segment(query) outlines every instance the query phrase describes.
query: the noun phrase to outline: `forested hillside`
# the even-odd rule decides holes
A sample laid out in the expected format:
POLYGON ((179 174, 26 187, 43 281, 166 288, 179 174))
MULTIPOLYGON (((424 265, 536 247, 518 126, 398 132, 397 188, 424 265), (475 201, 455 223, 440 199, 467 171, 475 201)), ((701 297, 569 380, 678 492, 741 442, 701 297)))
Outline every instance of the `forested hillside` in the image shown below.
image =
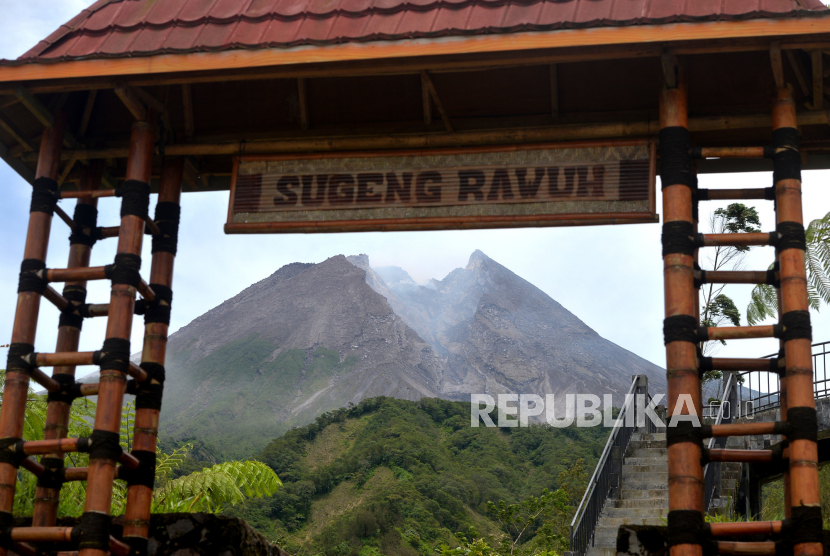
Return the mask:
POLYGON ((548 550, 563 549, 572 510, 584 490, 584 484, 603 447, 608 430, 601 427, 556 429, 544 426, 524 428, 470 428, 470 403, 425 398, 417 402, 380 397, 322 415, 313 424, 291 430, 270 443, 258 457, 277 472, 285 485, 273 498, 251 501, 227 511, 244 518, 270 537, 275 538, 292 554, 361 555, 433 555, 445 545, 450 548, 479 538, 493 547, 516 540, 518 529, 509 522, 526 514, 534 503, 544 505, 548 519, 538 519, 519 539, 516 555, 532 547, 548 550), (508 506, 525 502, 514 511, 508 506))

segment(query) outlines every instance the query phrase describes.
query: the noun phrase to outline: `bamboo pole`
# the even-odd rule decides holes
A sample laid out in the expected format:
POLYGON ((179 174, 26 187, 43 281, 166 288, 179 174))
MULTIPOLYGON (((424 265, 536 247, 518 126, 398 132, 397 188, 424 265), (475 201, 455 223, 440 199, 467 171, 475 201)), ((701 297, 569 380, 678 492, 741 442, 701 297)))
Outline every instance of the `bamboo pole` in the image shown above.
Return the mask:
POLYGON ((716 425, 711 425, 712 437, 748 436, 774 434, 778 434, 777 429, 778 423, 774 422, 766 422, 762 423, 739 423, 716 425))
POLYGON ((764 158, 764 147, 705 147, 701 149, 701 158, 764 158))
MULTIPOLYGON (((676 341, 666 344, 669 416, 694 411, 700 420, 701 394, 697 363, 696 344, 684 341, 676 341), (685 405, 678 407, 678 400, 681 395, 691 395, 692 408, 685 405)), ((689 510, 703 512, 703 481, 700 446, 689 442, 682 442, 668 446, 669 498, 669 510, 689 510)), ((697 293, 694 287, 693 255, 675 253, 664 256, 665 314, 666 318, 678 315, 696 316, 697 312, 697 293)), ((668 88, 664 85, 660 99, 660 128, 688 126, 685 76, 681 71, 675 88, 668 88)), ((663 195, 663 208, 664 222, 692 222, 692 192, 690 187, 680 184, 664 184, 663 195)), ((670 556, 702 556, 702 546, 693 544, 683 544, 670 547, 670 556)))
POLYGON ((702 188, 698 191, 705 191, 708 196, 708 200, 766 200, 766 188, 727 189, 704 189, 702 188))
MULTIPOLYGON (((94 424, 94 429, 118 434, 120 430, 122 406, 126 379, 124 373, 116 370, 101 370, 99 393, 94 424)), ((111 504, 113 483, 116 473, 116 462, 105 458, 90 458, 84 513, 91 512, 109 515, 111 504)), ((130 150, 126 175, 127 179, 149 183, 152 167, 152 160, 155 137, 155 131, 152 125, 145 122, 138 122, 133 125, 130 150)), ((106 338, 130 339, 131 333, 136 289, 126 284, 113 284, 107 323, 106 338)), ((117 250, 119 254, 141 254, 145 224, 141 217, 129 214, 122 217, 117 250)), ((105 556, 107 551, 94 548, 81 548, 79 556, 105 556)))
POLYGON ((716 340, 742 339, 765 338, 774 337, 775 329, 771 324, 767 326, 752 326, 730 327, 712 327, 708 328, 708 339, 713 341, 716 340))
MULTIPOLYGON (((796 507, 820 507, 817 444, 813 439, 790 439, 789 447, 790 455, 789 472, 790 486, 789 499, 793 512, 796 507)), ((787 379, 786 406, 788 415, 796 408, 815 408, 811 340, 806 338, 788 340, 784 342, 787 379)), ((780 307, 782 315, 795 311, 809 311, 804 250, 789 247, 780 251, 778 255, 781 269, 780 307)), ((777 223, 794 222, 803 224, 801 189, 801 181, 796 179, 782 179, 775 183, 777 202, 777 223)), ((790 89, 779 89, 773 109, 773 129, 797 128, 795 106, 790 89)), ((794 556, 820 556, 823 552, 822 542, 794 544, 794 556)))
POLYGON ((770 371, 770 359, 729 358, 712 358, 712 365, 715 370, 728 371, 770 371))
MULTIPOLYGON (((22 438, 24 417, 28 395, 29 377, 25 372, 9 370, 6 375, 2 408, 0 406, 0 439, 15 438, 22 438)), ((46 177, 54 180, 58 177, 65 123, 64 116, 60 113, 56 116, 54 126, 46 129, 43 134, 36 173, 36 177, 46 177)), ((41 295, 35 292, 20 292, 18 297, 11 339, 11 343, 21 343, 34 345, 41 295)), ((49 213, 36 211, 30 213, 23 259, 34 259, 45 262, 47 253, 52 217, 49 213)), ((13 508, 17 469, 11 463, 0 463, 0 512, 11 513, 13 508)), ((4 548, 0 548, 0 556, 5 556, 9 552, 4 548)))
MULTIPOLYGON (((149 536, 150 514, 152 501, 153 489, 142 485, 132 485, 128 487, 123 538, 129 542, 132 537, 134 543, 143 544, 149 536)), ((159 420, 159 410, 147 408, 137 408, 136 413, 133 440, 133 450, 155 453, 156 449, 159 420)), ((159 189, 158 203, 167 202, 180 204, 181 191, 184 169, 184 159, 167 159, 163 165, 159 189)), ((164 323, 147 323, 145 327, 144 346, 141 362, 163 364, 164 366, 169 325, 164 323)), ((153 254, 150 283, 165 286, 172 289, 173 270, 175 258, 174 254, 164 251, 158 251, 153 254)))
POLYGON ((713 234, 702 234, 704 247, 727 246, 763 246, 770 245, 770 237, 769 233, 757 232, 759 233, 735 233, 713 234))
MULTIPOLYGON (((587 123, 540 127, 440 132, 412 134, 346 137, 331 137, 219 143, 182 143, 165 146, 166 156, 207 156, 319 152, 439 148, 488 145, 629 138, 655 136, 659 130, 658 123, 651 121, 631 122, 587 123)), ((691 132, 702 132, 741 129, 765 128, 771 126, 771 117, 767 114, 750 115, 706 116, 686 120, 691 132)), ((65 151, 66 160, 73 156, 79 160, 119 158, 127 157, 130 150, 120 147, 97 149, 80 149, 65 151)), ((830 125, 830 111, 812 111, 798 114, 799 125, 830 125)), ((30 160, 31 155, 24 152, 20 157, 25 161, 30 160)))
POLYGON ((715 537, 739 535, 743 535, 780 534, 782 530, 782 521, 767 521, 765 522, 746 522, 724 523, 709 523, 712 536, 715 537))
POLYGON ((711 271, 707 270, 705 273, 706 283, 735 284, 763 284, 767 283, 767 271, 711 271))
MULTIPOLYGON (((34 504, 32 523, 32 527, 50 527, 56 524, 60 493, 60 489, 37 487, 34 504)), ((47 407, 44 435, 45 440, 67 438, 71 404, 64 401, 49 401, 47 407)), ((59 326, 55 352, 77 352, 79 345, 81 329, 73 326, 59 326)), ((80 243, 70 244, 67 268, 89 267, 91 247, 80 243)), ((103 170, 103 162, 95 162, 86 168, 79 190, 89 192, 99 189, 103 170)), ((53 376, 60 375, 75 376, 76 366, 70 365, 58 365, 53 368, 53 376)), ((53 468, 59 460, 62 467, 64 455, 60 453, 43 454, 41 462, 50 463, 53 468)), ((92 197, 78 198, 77 204, 97 207, 97 199, 92 197)), ((86 288, 86 280, 66 282, 66 288, 86 288)))
POLYGON ((771 450, 751 450, 729 449, 711 449, 709 452, 709 458, 711 462, 738 462, 742 463, 771 462, 773 458, 771 450))

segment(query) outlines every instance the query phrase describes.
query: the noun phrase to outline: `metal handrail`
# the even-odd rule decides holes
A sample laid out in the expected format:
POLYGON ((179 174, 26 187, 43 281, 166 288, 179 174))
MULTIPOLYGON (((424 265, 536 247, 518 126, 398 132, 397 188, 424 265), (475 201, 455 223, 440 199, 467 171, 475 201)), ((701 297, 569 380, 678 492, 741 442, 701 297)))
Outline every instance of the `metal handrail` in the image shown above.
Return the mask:
MULTIPOLYGON (((626 414, 633 406, 634 416, 634 429, 637 422, 635 394, 641 377, 635 376, 628 392, 625 397, 625 401, 607 441, 570 526, 570 550, 574 556, 582 556, 587 548, 588 543, 593 540, 593 534, 601 512, 608 494, 607 490, 603 492, 597 492, 597 486, 606 487, 609 491, 612 486, 607 479, 610 472, 609 457, 624 427, 626 414), (590 513, 594 523, 584 523, 585 518, 590 513), (590 531, 581 530, 590 524, 590 531)), ((625 442, 625 446, 620 446, 623 456, 631 436, 629 432, 628 437, 620 440, 625 442)), ((622 462, 619 462, 620 476, 622 462)))
MULTIPOLYGON (((713 497, 715 485, 716 466, 707 463, 703 471, 705 488, 704 493, 705 497, 704 506, 708 512, 713 497)), ((730 397, 733 386, 733 379, 734 375, 730 374, 723 391, 718 410, 714 423, 716 425, 722 424, 724 417, 724 410, 730 397)), ((728 438, 720 437, 710 437, 707 448, 711 450, 719 443, 724 447, 728 438)))
MULTIPOLYGON (((780 407, 780 385, 777 374, 764 371, 742 371, 740 375, 745 386, 738 389, 740 413, 747 413, 746 401, 750 403, 752 412, 771 410, 780 407), (744 394, 748 391, 748 399, 744 399, 744 394), (766 390, 762 383, 766 379, 766 390)), ((830 341, 812 344, 812 351, 814 379, 814 397, 818 399, 830 396, 830 377, 828 377, 827 357, 830 353, 830 341)), ((766 358, 777 357, 777 352, 763 357, 766 358)))

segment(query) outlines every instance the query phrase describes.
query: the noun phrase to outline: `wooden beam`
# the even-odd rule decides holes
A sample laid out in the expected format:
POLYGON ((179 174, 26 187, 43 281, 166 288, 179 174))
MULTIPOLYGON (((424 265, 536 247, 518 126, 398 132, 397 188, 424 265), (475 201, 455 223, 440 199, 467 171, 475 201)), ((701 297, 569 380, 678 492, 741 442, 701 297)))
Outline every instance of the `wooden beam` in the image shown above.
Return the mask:
POLYGON ((626 45, 689 41, 701 44, 720 39, 741 39, 778 37, 787 38, 830 33, 830 17, 812 17, 753 19, 736 21, 690 22, 662 25, 640 25, 534 32, 527 32, 428 39, 339 44, 313 48, 308 47, 237 50, 231 52, 210 52, 71 61, 48 64, 32 63, 0 67, 0 82, 23 82, 80 77, 88 78, 159 74, 190 71, 217 71, 256 67, 283 66, 303 63, 366 60, 488 52, 501 52, 581 46, 626 45))
MULTIPOLYGON (((637 137, 654 137, 659 130, 659 123, 654 119, 639 121, 578 124, 454 132, 450 134, 443 133, 409 134, 388 134, 369 136, 300 138, 262 141, 246 141, 222 143, 181 143, 167 146, 166 153, 170 156, 236 156, 253 154, 323 152, 360 150, 419 149, 522 143, 625 139, 637 137)), ((688 127, 691 132, 702 132, 772 127, 772 119, 769 113, 762 114, 710 116, 689 119, 688 127)), ((125 147, 98 149, 85 149, 78 154, 79 159, 124 158, 130 150, 125 147)), ((830 111, 811 111, 798 114, 798 125, 830 125, 830 111)), ((22 161, 37 157, 33 153, 23 154, 22 161)), ((67 158, 72 155, 72 151, 67 151, 62 155, 67 158)))
POLYGON ((559 115, 559 98, 558 75, 557 64, 550 64, 550 82, 551 104, 551 115, 556 119, 559 115))
POLYGON ((29 141, 24 134, 16 125, 0 113, 0 128, 2 128, 13 137, 16 142, 22 146, 25 151, 35 151, 34 146, 29 141))
POLYGON ((185 126, 185 136, 190 139, 194 134, 194 117, 192 99, 192 92, 190 84, 186 83, 182 85, 183 111, 185 126))
POLYGON ((63 170, 57 180, 58 186, 61 186, 71 171, 75 164, 78 160, 78 156, 72 156, 66 164, 63 170))
POLYGON ((823 76, 823 62, 822 53, 820 50, 816 50, 811 53, 812 65, 813 110, 822 110, 823 108, 824 93, 823 76))
POLYGON ((773 75, 777 90, 778 89, 786 88, 781 52, 780 42, 773 42, 770 47, 770 56, 773 75))
POLYGON ((790 64, 796 76, 796 78, 804 96, 808 96, 810 92, 805 76, 806 72, 800 60, 797 59, 796 54, 793 50, 785 50, 785 53, 790 64))
POLYGON ((21 86, 16 89, 15 94, 18 99, 41 123, 45 128, 51 128, 54 124, 54 116, 34 95, 25 88, 21 86))
POLYGON ((309 119, 308 104, 306 84, 306 78, 297 78, 299 105, 300 121, 301 129, 306 130, 309 128, 309 119))
POLYGON ((184 159, 183 178, 184 182, 188 184, 193 190, 200 190, 198 165, 192 157, 185 157, 184 159))
POLYGON ((132 88, 125 84, 121 83, 116 85, 114 90, 116 94, 134 117, 136 121, 145 121, 147 117, 147 107, 132 88))
POLYGON ((83 137, 86 133, 93 110, 98 91, 94 89, 89 91, 81 121, 78 130, 78 136, 79 138, 83 137))
POLYGON ((438 110, 447 131, 451 133, 454 131, 453 127, 435 88, 434 84, 429 76, 428 72, 425 70, 421 72, 422 79, 427 85, 430 95, 438 110))
POLYGON ((427 81, 422 72, 420 76, 422 97, 424 125, 431 125, 433 120, 432 111, 432 103, 430 91, 427 81))

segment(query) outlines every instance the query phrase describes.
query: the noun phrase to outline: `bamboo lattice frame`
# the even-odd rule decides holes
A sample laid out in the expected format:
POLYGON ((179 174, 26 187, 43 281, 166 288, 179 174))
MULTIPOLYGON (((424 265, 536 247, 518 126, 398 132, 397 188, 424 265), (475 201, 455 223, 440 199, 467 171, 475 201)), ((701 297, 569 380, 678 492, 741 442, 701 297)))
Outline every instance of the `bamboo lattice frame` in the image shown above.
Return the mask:
MULTIPOLYGON (((153 487, 128 481, 123 539, 109 538, 108 547, 102 547, 101 532, 96 546, 95 532, 85 529, 84 520, 88 515, 109 517, 114 479, 128 469, 139 469, 145 465, 154 473, 159 410, 137 404, 132 452, 115 457, 90 457, 89 468, 64 468, 62 480, 87 480, 84 515, 78 528, 56 527, 60 488, 38 485, 31 528, 11 528, 10 520, 18 471, 16 464, 0 460, 0 517, 7 518, 2 555, 9 549, 21 555, 41 554, 40 550, 67 550, 67 544, 45 547, 41 543, 67 543, 84 556, 146 554, 153 487), (152 463, 145 462, 148 452, 152 463)), ((8 369, 3 403, 0 412, 0 438, 15 440, 21 438, 30 377, 53 393, 61 389, 60 376, 74 379, 75 365, 98 363, 101 352, 78 353, 80 327, 61 325, 59 329, 55 354, 32 354, 23 358, 33 365, 53 366, 52 379, 35 367, 30 372, 8 369)), ((102 369, 99 384, 78 385, 80 396, 98 395, 94 430, 118 434, 128 373, 139 384, 161 387, 163 377, 143 369, 164 364, 168 330, 167 322, 146 322, 141 367, 130 363, 128 370, 102 369)), ((149 285, 143 281, 136 287, 123 283, 112 283, 110 304, 87 305, 88 316, 107 316, 106 337, 130 341, 137 292, 142 294, 145 302, 152 302, 157 295, 152 288, 171 288, 175 253, 153 248, 149 285)), ((66 438, 71 402, 52 400, 48 401, 44 441, 19 441, 3 446, 22 458, 21 467, 41 477, 49 470, 42 461, 57 458, 62 462, 66 452, 89 451, 91 440, 66 438), (27 456, 36 454, 44 456, 40 464, 27 456)), ((19 293, 11 343, 34 344, 39 307, 42 295, 62 309, 70 302, 48 286, 44 294, 28 291, 19 293)), ((143 121, 133 125, 127 175, 127 179, 147 184, 150 180, 156 127, 143 121)), ((67 269, 40 271, 44 280, 66 282, 67 288, 85 288, 87 279, 106 279, 105 272, 89 267, 91 246, 72 242, 67 269)), ((157 234, 162 233, 156 223, 123 211, 119 228, 104 228, 103 237, 118 237, 117 254, 140 255, 146 226, 157 234)), ((57 180, 65 126, 59 114, 54 126, 46 129, 41 143, 36 177, 57 180)), ((46 212, 30 212, 24 258, 45 262, 52 215, 46 212)), ((163 164, 157 201, 179 206, 184 160, 168 159, 163 164)), ((103 165, 93 163, 87 171, 80 192, 74 193, 79 205, 96 206, 100 195, 92 194, 100 188, 103 165)))

